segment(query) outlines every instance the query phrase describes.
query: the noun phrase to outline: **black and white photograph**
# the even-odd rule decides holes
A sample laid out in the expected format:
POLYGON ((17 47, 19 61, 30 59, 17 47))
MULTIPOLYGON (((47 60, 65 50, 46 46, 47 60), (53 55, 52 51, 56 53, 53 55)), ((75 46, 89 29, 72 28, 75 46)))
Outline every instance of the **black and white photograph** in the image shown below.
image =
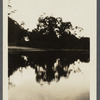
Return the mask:
POLYGON ((5 82, 4 80, 4 86, 7 85, 7 94, 6 98, 9 100, 96 100, 96 90, 95 92, 96 86, 96 14, 96 0, 7 0, 7 27, 5 38, 7 42, 4 48, 7 49, 5 55, 7 55, 4 63, 7 77, 5 82))

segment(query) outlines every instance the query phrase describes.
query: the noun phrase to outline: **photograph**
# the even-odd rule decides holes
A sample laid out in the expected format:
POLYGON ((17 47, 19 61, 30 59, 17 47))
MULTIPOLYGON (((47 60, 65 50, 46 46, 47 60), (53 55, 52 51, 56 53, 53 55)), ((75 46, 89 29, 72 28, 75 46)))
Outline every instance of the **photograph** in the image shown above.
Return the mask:
POLYGON ((6 13, 4 13, 4 26, 3 30, 4 50, 3 56, 4 54, 3 69, 3 73, 4 79, 3 77, 4 90, 3 94, 4 100, 96 100, 96 38, 97 33, 96 30, 96 0, 7 0, 9 1, 4 0, 5 9, 6 13))

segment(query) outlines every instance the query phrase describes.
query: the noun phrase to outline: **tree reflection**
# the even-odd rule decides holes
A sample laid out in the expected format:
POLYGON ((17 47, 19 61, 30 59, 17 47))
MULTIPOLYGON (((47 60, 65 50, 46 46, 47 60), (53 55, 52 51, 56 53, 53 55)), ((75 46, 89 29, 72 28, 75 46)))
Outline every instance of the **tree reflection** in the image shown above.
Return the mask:
POLYGON ((74 73, 81 71, 79 67, 78 68, 74 68, 74 66, 77 60, 78 63, 83 62, 89 62, 89 54, 85 52, 73 52, 75 53, 71 52, 32 52, 30 53, 13 54, 9 54, 9 67, 8 76, 12 75, 14 71, 17 71, 15 70, 19 69, 21 70, 20 72, 22 72, 22 68, 22 67, 31 66, 34 70, 35 68, 36 77, 36 81, 40 83, 42 80, 42 82, 46 82, 51 83, 49 82, 54 81, 58 82, 59 81, 61 77, 65 77, 68 78, 72 70, 74 71, 74 73), (71 65, 72 63, 73 67, 71 65))

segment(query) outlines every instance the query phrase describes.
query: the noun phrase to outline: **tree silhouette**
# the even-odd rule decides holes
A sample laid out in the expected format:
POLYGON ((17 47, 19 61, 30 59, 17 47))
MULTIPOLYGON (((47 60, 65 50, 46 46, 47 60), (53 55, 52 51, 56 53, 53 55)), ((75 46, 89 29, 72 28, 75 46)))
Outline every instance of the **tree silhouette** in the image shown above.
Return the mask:
MULTIPOLYGON (((75 35, 70 32, 74 29, 78 29, 80 28, 77 26, 74 28, 73 27, 71 23, 72 22, 63 22, 62 18, 59 17, 57 18, 50 16, 45 16, 47 17, 40 16, 38 20, 37 28, 32 31, 29 36, 30 41, 29 45, 32 46, 42 48, 73 48, 73 47, 75 48, 74 44, 75 46, 79 40, 75 35)), ((78 48, 77 45, 76 48, 78 48)))
POLYGON ((47 35, 46 34, 51 37, 53 38, 56 37, 60 38, 60 36, 62 36, 65 32, 66 30, 71 28, 72 26, 70 22, 64 22, 63 23, 62 18, 58 17, 60 18, 56 18, 51 16, 48 16, 44 18, 43 17, 39 17, 38 22, 39 22, 37 26, 38 31, 43 35, 47 35))
POLYGON ((9 35, 8 36, 9 44, 10 46, 11 42, 15 42, 15 45, 25 46, 29 47, 40 48, 45 48, 46 50, 46 48, 63 49, 85 49, 89 50, 89 38, 82 38, 84 37, 78 38, 74 35, 78 33, 75 33, 76 31, 77 30, 81 31, 83 29, 77 26, 75 27, 72 26, 71 22, 63 22, 62 18, 59 17, 57 18, 50 16, 45 16, 47 17, 40 16, 38 20, 38 23, 36 28, 31 31, 33 32, 28 32, 30 31, 26 30, 23 28, 24 22, 22 22, 20 26, 16 21, 12 20, 9 16, 8 21, 9 21, 8 23, 9 25, 8 30, 9 35), (72 30, 74 33, 75 34, 72 34, 72 30))
POLYGON ((8 45, 18 45, 25 46, 26 42, 25 41, 25 37, 28 36, 28 31, 26 30, 14 20, 9 17, 8 18, 8 45))
POLYGON ((56 52, 52 52, 46 51, 48 52, 31 52, 27 53, 29 52, 26 53, 26 52, 15 54, 17 53, 13 54, 10 54, 9 52, 8 67, 8 76, 10 76, 17 70, 21 67, 21 68, 25 67, 30 66, 35 70, 36 77, 36 81, 38 82, 42 81, 41 80, 45 82, 49 82, 50 84, 50 82, 56 80, 54 81, 59 81, 61 77, 65 77, 68 78, 70 74, 70 73, 72 70, 76 72, 77 71, 79 70, 76 68, 74 68, 78 66, 75 66, 71 68, 70 68, 72 64, 75 65, 76 60, 78 63, 83 62, 87 63, 88 61, 89 63, 89 54, 85 52, 84 53, 82 52, 70 52, 72 51, 68 52, 64 51, 62 52, 60 51, 56 52), (27 59, 27 60, 25 59, 26 57, 27 59))

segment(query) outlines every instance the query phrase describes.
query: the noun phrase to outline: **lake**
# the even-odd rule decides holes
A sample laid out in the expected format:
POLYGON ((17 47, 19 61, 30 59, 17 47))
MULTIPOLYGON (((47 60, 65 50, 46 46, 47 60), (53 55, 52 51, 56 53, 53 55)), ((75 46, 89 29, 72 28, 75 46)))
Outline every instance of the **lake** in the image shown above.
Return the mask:
POLYGON ((8 96, 9 100, 89 100, 90 92, 90 61, 89 52, 87 51, 34 51, 30 52, 12 52, 14 53, 9 52, 8 55, 8 96))

